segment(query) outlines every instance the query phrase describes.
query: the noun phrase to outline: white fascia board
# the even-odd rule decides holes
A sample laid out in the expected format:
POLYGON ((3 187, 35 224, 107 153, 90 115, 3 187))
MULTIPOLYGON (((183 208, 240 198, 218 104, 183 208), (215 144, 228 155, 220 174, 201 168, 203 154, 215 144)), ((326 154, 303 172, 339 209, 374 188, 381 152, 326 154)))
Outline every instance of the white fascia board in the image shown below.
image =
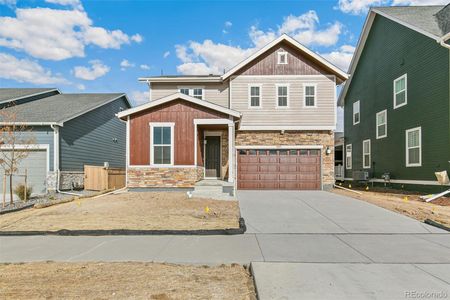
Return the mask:
POLYGON ((197 125, 232 125, 233 123, 233 121, 228 119, 194 119, 194 124, 197 125))
POLYGON ((56 125, 62 127, 63 127, 63 123, 59 122, 0 122, 0 126, 18 125, 31 126, 49 126, 56 125))
POLYGON ((222 78, 220 76, 216 77, 144 77, 138 78, 138 81, 143 82, 151 83, 154 82, 172 82, 183 83, 204 82, 222 82, 222 78))

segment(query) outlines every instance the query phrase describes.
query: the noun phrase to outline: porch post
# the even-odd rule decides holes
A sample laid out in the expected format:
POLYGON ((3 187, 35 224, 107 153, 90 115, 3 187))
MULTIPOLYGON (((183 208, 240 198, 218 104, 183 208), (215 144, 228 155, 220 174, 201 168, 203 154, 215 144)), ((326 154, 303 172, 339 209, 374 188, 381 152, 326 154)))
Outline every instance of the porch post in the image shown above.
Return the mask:
POLYGON ((229 163, 228 168, 229 168, 228 173, 229 171, 228 178, 228 182, 234 182, 234 158, 235 140, 234 142, 235 136, 235 123, 232 121, 228 126, 228 159, 229 163))

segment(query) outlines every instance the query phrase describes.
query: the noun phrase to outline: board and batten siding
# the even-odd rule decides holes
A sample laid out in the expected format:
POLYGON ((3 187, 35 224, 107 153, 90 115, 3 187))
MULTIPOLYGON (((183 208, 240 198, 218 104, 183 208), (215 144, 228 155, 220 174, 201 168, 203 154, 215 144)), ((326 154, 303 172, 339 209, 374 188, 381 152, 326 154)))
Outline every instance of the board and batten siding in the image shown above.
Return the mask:
MULTIPOLYGON (((362 146, 363 140, 371 139, 371 168, 368 169, 375 178, 380 178, 384 172, 390 172, 392 179, 403 180, 436 180, 434 172, 445 170, 450 172, 449 85, 449 50, 441 46, 432 39, 377 14, 355 71, 345 99, 344 118, 345 144, 352 144, 352 166, 354 171, 363 169, 362 146), (422 135, 422 167, 406 167, 406 143, 405 130, 420 127, 422 135), (407 104, 396 109, 393 108, 393 80, 407 73, 407 104), (376 113, 387 109, 387 138, 376 139, 376 113), (352 117, 353 103, 360 100, 360 124, 353 125, 352 117)), ((346 170, 345 177, 352 177, 352 170, 346 170)))
POLYGON ((334 76, 317 75, 253 76, 240 75, 242 76, 232 77, 230 83, 231 109, 236 110, 242 113, 241 126, 328 126, 332 127, 335 126, 335 111, 336 107, 335 90, 335 80, 334 76), (304 107, 304 86, 308 84, 316 84, 316 107, 304 107), (261 107, 257 108, 253 107, 249 108, 249 86, 253 84, 261 86, 261 107), (277 84, 289 84, 288 107, 277 108, 277 84))
POLYGON ((84 171, 84 164, 102 166, 105 162, 109 162, 110 167, 125 168, 126 154, 126 124, 114 116, 123 109, 129 108, 126 100, 122 97, 69 121, 65 122, 63 127, 60 128, 60 167, 61 171, 84 171))
POLYGON ((151 85, 151 100, 156 100, 175 93, 179 92, 179 88, 183 87, 194 88, 204 88, 204 100, 220 105, 228 108, 229 104, 228 83, 157 83, 153 82, 151 85))

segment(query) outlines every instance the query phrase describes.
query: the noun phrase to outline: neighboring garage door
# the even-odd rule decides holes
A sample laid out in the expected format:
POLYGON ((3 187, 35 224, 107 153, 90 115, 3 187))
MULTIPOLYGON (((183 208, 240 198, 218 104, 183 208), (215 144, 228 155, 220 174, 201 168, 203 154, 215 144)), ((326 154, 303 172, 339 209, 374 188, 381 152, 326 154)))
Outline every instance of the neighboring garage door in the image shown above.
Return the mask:
POLYGON ((321 163, 320 150, 314 149, 285 149, 281 150, 251 149, 238 150, 238 181, 237 183, 238 189, 268 189, 275 190, 279 189, 286 190, 317 190, 321 188, 321 163))
MULTIPOLYGON (((23 175, 26 168, 28 175, 28 186, 31 186, 33 190, 32 191, 33 194, 42 194, 46 192, 47 161, 47 150, 28 150, 28 156, 20 161, 18 167, 17 174, 23 175)), ((24 182, 24 177, 18 176, 14 176, 13 181, 13 187, 19 184, 24 182)), ((3 185, 0 180, 0 192, 3 193, 3 185)), ((7 193, 9 193, 9 178, 7 181, 7 193)))

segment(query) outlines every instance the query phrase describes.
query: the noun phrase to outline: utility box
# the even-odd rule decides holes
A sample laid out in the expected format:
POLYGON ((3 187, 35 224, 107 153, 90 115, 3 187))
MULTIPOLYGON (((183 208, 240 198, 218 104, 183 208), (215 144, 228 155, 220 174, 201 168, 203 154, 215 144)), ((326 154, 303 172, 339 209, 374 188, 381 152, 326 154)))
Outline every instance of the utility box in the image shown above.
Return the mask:
POLYGON ((367 171, 357 170, 359 171, 354 171, 352 172, 352 176, 354 181, 368 181, 369 179, 369 172, 367 171))

